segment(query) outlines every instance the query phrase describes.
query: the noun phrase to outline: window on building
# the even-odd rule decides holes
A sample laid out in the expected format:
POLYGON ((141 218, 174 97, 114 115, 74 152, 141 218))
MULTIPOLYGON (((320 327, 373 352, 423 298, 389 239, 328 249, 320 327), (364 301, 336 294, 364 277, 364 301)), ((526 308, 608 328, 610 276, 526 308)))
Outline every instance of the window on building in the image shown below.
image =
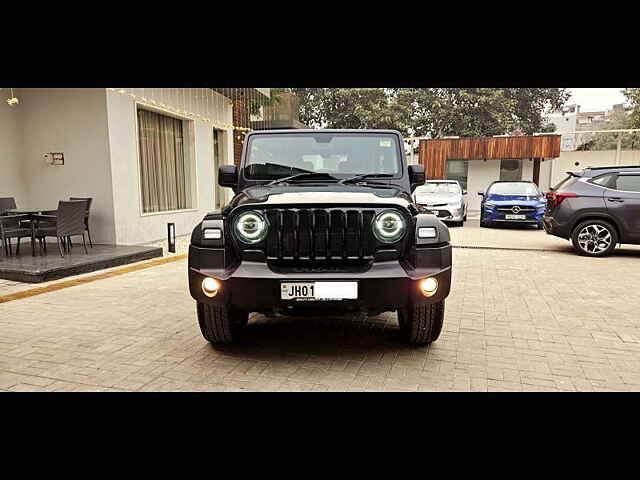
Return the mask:
POLYGON ((446 178, 449 180, 457 180, 461 186, 463 190, 467 190, 468 166, 468 160, 447 160, 447 171, 446 178))
POLYGON ((500 181, 517 181, 522 180, 522 163, 521 159, 502 159, 500 166, 500 181))
POLYGON ((185 145, 188 131, 187 122, 176 118, 140 108, 137 112, 138 122, 140 176, 142 203, 142 213, 150 213, 180 210, 192 208, 194 203, 193 199, 192 186, 196 183, 192 177, 194 172, 192 165, 190 151, 185 145))

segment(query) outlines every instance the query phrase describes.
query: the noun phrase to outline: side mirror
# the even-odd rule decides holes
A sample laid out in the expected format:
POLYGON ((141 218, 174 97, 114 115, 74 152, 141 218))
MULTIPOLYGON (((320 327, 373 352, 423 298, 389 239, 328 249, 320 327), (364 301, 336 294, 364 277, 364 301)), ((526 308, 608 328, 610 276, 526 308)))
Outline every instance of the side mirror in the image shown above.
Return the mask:
POLYGON ((418 186, 424 185, 426 179, 425 174, 425 168, 421 165, 409 165, 408 169, 409 173, 409 177, 411 185, 411 189, 412 193, 418 186))
POLYGON ((218 174, 218 184, 223 187, 236 188, 238 183, 238 168, 234 165, 223 165, 219 167, 218 174))
POLYGON ((484 196, 484 193, 482 192, 478 192, 478 195, 482 197, 484 196))
POLYGON ((467 195, 467 190, 463 189, 462 192, 463 195, 467 195))

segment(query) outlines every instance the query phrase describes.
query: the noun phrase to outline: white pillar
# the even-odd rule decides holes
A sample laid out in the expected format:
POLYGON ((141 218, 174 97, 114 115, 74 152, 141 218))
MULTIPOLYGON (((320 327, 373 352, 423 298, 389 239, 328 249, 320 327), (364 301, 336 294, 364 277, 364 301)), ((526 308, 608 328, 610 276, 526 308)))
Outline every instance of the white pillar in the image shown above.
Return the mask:
POLYGON ((618 136, 617 141, 617 145, 616 156, 615 165, 618 166, 620 165, 621 147, 622 133, 619 133, 618 136))

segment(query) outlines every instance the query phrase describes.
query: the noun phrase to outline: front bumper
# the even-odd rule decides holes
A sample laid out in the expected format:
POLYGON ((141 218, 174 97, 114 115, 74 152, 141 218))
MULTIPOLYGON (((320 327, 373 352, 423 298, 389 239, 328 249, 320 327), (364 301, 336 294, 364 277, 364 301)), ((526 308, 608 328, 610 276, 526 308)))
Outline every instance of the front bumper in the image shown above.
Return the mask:
POLYGON ((425 205, 425 207, 432 212, 437 216, 439 220, 446 222, 460 222, 464 220, 465 213, 463 208, 455 209, 448 207, 429 207, 425 205))
POLYGON ((306 310, 323 311, 364 311, 375 312, 392 311, 405 306, 410 302, 425 304, 438 302, 449 296, 451 280, 451 245, 413 250, 407 261, 385 261, 373 263, 368 270, 361 272, 282 273, 274 271, 266 263, 245 261, 231 269, 204 268, 191 262, 192 258, 202 259, 212 250, 191 245, 190 249, 189 286, 192 297, 199 302, 258 312, 286 312, 306 310), (325 301, 298 301, 281 299, 281 285, 282 281, 291 282, 322 281, 356 281, 358 285, 358 298, 353 300, 325 301), (204 277, 214 277, 221 285, 217 296, 210 298, 204 295, 201 287, 204 277), (420 280, 434 276, 438 281, 438 290, 433 297, 424 297, 419 286, 420 280))
POLYGON ((524 219, 507 219, 506 217, 507 213, 499 211, 483 211, 482 220, 487 223, 498 223, 521 224, 534 224, 539 225, 543 223, 544 212, 538 212, 526 213, 524 219))

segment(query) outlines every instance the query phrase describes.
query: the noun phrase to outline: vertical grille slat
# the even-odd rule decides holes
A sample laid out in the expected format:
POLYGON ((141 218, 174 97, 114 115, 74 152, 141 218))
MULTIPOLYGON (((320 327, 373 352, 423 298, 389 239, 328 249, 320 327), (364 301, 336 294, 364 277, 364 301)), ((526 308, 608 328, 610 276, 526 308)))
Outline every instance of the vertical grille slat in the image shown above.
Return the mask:
POLYGON ((282 255, 283 259, 294 259, 296 252, 295 231, 296 221, 295 223, 296 216, 296 212, 292 210, 281 210, 282 220, 281 228, 282 238, 282 255))
POLYGON ((316 260, 323 260, 327 258, 328 240, 328 212, 321 210, 315 210, 314 213, 315 226, 314 233, 314 256, 316 260))
POLYGON ((307 260, 311 258, 312 250, 312 237, 313 233, 312 214, 309 210, 300 210, 298 213, 298 224, 296 230, 298 233, 298 257, 302 260, 307 260))
POLYGON ((345 246, 346 256, 349 258, 359 258, 359 241, 358 237, 360 230, 360 216, 358 211, 346 211, 347 218, 345 232, 345 246))
POLYGON ((371 227, 373 220, 375 216, 375 211, 371 210, 367 210, 362 212, 363 218, 363 227, 361 231, 362 235, 363 258, 368 259, 373 258, 375 253, 375 249, 376 241, 371 227))
POLYGON ((344 249, 344 212, 339 210, 332 210, 330 213, 330 255, 331 259, 340 259, 343 257, 344 249))
POLYGON ((279 258, 279 212, 276 210, 270 210, 266 212, 267 219, 270 225, 270 229, 267 236, 266 243, 266 254, 268 259, 275 259, 279 258))

